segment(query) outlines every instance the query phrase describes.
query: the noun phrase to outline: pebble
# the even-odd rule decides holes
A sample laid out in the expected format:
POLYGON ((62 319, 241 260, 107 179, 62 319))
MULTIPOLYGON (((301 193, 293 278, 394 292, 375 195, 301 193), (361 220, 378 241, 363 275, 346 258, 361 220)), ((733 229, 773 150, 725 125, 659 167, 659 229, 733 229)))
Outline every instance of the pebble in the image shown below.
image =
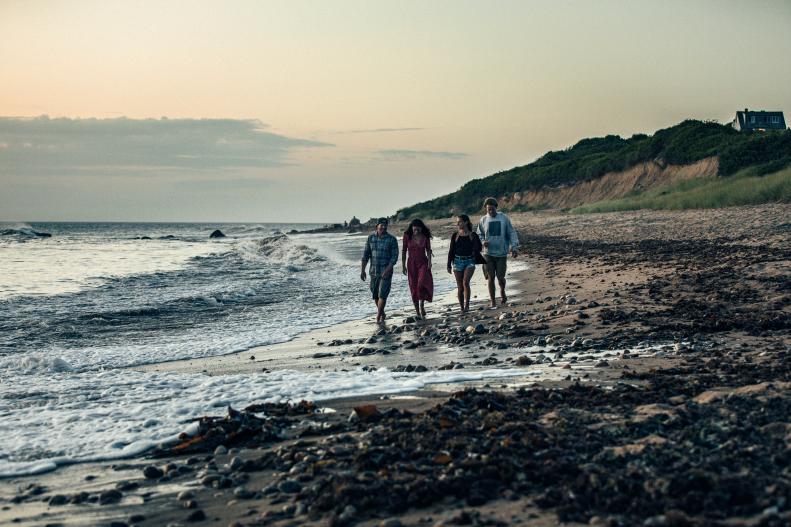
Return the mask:
POLYGON ((243 460, 239 457, 233 457, 228 465, 228 468, 232 471, 237 471, 241 469, 244 465, 244 460, 243 460))
POLYGON ((302 489, 302 485, 298 482, 294 480, 286 479, 280 483, 277 487, 279 491, 284 493, 291 494, 298 493, 302 489))
POLYGON ((245 500, 253 498, 256 493, 244 487, 237 487, 234 491, 234 496, 239 499, 245 500))
POLYGON ((115 484, 115 488, 118 490, 123 492, 133 490, 139 488, 139 483, 132 481, 121 481, 115 484))
POLYGON ((69 499, 67 496, 58 494, 57 495, 53 495, 47 503, 51 506, 57 506, 64 505, 68 503, 69 499))
POLYGON ((221 477, 217 474, 209 474, 200 479, 200 483, 205 486, 209 486, 213 484, 215 481, 219 481, 221 477))
POLYGON ((177 496, 177 500, 180 501, 186 501, 194 498, 195 497, 194 493, 190 490, 185 490, 180 492, 177 496))
POLYGON ((158 479, 164 475, 164 472, 158 467, 154 465, 147 465, 143 470, 143 474, 146 479, 158 479))
POLYGON ((227 454, 228 451, 226 447, 222 445, 220 445, 215 448, 214 453, 215 456, 219 455, 223 455, 227 454))
POLYGON ((100 493, 99 498, 99 504, 103 505, 120 502, 124 495, 119 491, 115 489, 111 489, 100 493))
POLYGON ((186 521, 191 522, 195 522, 202 521, 206 519, 206 516, 203 510, 199 509, 197 509, 191 513, 187 516, 186 521))

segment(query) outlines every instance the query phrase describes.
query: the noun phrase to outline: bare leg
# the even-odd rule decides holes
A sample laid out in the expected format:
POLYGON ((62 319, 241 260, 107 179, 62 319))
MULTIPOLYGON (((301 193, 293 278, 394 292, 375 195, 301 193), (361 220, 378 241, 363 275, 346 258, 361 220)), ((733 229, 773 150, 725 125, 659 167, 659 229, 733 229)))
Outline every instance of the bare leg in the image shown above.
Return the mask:
MULTIPOLYGON (((507 298, 505 290, 506 284, 505 278, 499 279, 498 277, 498 281, 500 289, 500 293, 501 301, 502 305, 505 305, 507 302, 507 298)), ((493 294, 492 297, 493 299, 493 294)))
POLYGON ((490 275, 487 280, 488 289, 490 298, 490 307, 496 307, 495 294, 495 289, 494 276, 490 275))
POLYGON ((425 301, 421 299, 420 304, 420 313, 423 319, 424 318, 425 320, 426 316, 425 301))
POLYGON ((453 273, 457 283, 457 295, 459 302, 460 307, 462 312, 464 312, 464 286, 463 279, 464 275, 462 272, 458 272, 454 270, 453 273))
POLYGON ((382 315, 381 311, 379 307, 379 302, 378 300, 374 300, 375 304, 377 308, 377 315, 376 322, 379 323, 382 321, 382 315))
POLYGON ((386 318, 385 311, 386 299, 380 298, 377 302, 378 314, 377 321, 380 322, 384 322, 385 318, 386 318))
POLYGON ((463 282, 464 288, 464 311, 467 312, 469 311, 469 307, 471 296, 471 289, 470 282, 475 270, 475 266, 471 266, 465 269, 463 282))
POLYGON ((413 300, 413 304, 418 318, 421 318, 421 312, 419 303, 417 300, 413 300))

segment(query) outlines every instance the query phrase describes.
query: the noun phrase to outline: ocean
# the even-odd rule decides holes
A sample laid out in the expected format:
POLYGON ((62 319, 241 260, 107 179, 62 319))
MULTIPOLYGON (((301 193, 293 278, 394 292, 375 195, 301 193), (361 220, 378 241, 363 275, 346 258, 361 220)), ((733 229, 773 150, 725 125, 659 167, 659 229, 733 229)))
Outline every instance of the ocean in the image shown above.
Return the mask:
MULTIPOLYGON (((307 373, 294 371, 222 376, 141 371, 133 367, 184 359, 218 356, 289 340, 304 332, 350 320, 375 316, 367 285, 359 279, 359 263, 365 236, 344 234, 293 234, 318 225, 293 224, 35 223, 30 224, 0 224, 0 477, 43 472, 73 462, 130 457, 190 430, 196 417, 223 413, 226 406, 241 407, 254 402, 328 398, 414 390, 427 384, 514 374, 505 372, 427 372, 423 374, 351 371, 307 373), (219 228, 227 237, 210 239, 208 234, 219 228), (51 237, 37 237, 36 232, 50 233, 51 237)), ((435 287, 437 296, 456 287, 452 277, 443 271, 447 241, 435 240, 435 287)), ((389 307, 411 306, 406 278, 396 271, 389 307)))

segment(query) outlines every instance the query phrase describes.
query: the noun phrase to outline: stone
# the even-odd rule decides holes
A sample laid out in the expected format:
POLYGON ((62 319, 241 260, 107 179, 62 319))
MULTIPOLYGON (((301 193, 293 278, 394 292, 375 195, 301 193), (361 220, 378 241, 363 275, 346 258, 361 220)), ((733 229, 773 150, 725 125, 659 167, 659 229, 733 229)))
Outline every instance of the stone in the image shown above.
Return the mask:
POLYGON ((234 495, 236 498, 244 500, 251 499, 255 496, 255 492, 252 491, 244 487, 237 487, 234 491, 234 495))
POLYGON ((232 471, 237 471, 241 469, 244 465, 244 460, 243 460, 239 457, 233 457, 230 462, 229 461, 228 468, 232 471))
POLYGON ((218 228, 211 233, 209 237, 212 238, 222 238, 226 237, 218 228))
POLYGON ((517 366, 528 366, 534 363, 533 362, 529 357, 523 355, 518 357, 515 362, 517 366))
POLYGON ((194 493, 190 490, 185 490, 180 492, 177 496, 177 500, 180 501, 186 501, 194 498, 195 497, 194 493))
POLYGON ((111 489, 100 493, 99 498, 99 504, 104 505, 118 502, 122 500, 123 496, 121 492, 115 489, 111 489))
POLYGON ((139 488, 139 484, 135 481, 121 481, 115 484, 115 488, 120 491, 124 492, 132 490, 139 488))
POLYGON ((53 506, 58 506, 65 505, 69 500, 67 496, 57 494, 59 495, 53 495, 48 502, 48 505, 53 506))
POLYGON ((160 468, 154 465, 147 465, 143 470, 143 474, 146 479, 158 479, 162 477, 164 473, 160 468))
POLYGON ((200 479, 200 483, 205 486, 210 486, 221 479, 221 476, 217 474, 209 474, 200 479))
POLYGON ((187 516, 186 521, 191 522, 195 522, 202 521, 206 519, 206 516, 203 510, 199 509, 198 509, 196 510, 195 510, 187 516))
POLYGON ((277 487, 279 491, 288 494, 294 494, 300 492, 303 486, 298 482, 290 479, 286 479, 280 483, 277 487))
POLYGON ((223 455, 227 454, 228 451, 226 447, 222 445, 220 445, 216 447, 214 451, 214 455, 223 455))
POLYGON ((479 323, 479 324, 467 326, 465 330, 467 334, 482 334, 486 332, 486 327, 485 329, 484 325, 479 323))

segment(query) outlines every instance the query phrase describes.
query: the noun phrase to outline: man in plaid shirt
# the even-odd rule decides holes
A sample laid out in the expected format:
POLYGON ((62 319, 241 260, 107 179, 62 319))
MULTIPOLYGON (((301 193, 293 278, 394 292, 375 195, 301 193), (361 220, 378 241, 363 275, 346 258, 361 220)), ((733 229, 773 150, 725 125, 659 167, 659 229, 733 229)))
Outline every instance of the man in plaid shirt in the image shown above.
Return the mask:
POLYGON ((366 281, 366 267, 370 259, 370 273, 371 277, 370 286, 373 299, 377 307, 377 324, 385 321, 385 305, 390 291, 394 266, 398 258, 398 246, 396 238, 387 232, 388 224, 387 218, 378 218, 376 228, 376 232, 368 236, 361 264, 361 280, 366 281))

